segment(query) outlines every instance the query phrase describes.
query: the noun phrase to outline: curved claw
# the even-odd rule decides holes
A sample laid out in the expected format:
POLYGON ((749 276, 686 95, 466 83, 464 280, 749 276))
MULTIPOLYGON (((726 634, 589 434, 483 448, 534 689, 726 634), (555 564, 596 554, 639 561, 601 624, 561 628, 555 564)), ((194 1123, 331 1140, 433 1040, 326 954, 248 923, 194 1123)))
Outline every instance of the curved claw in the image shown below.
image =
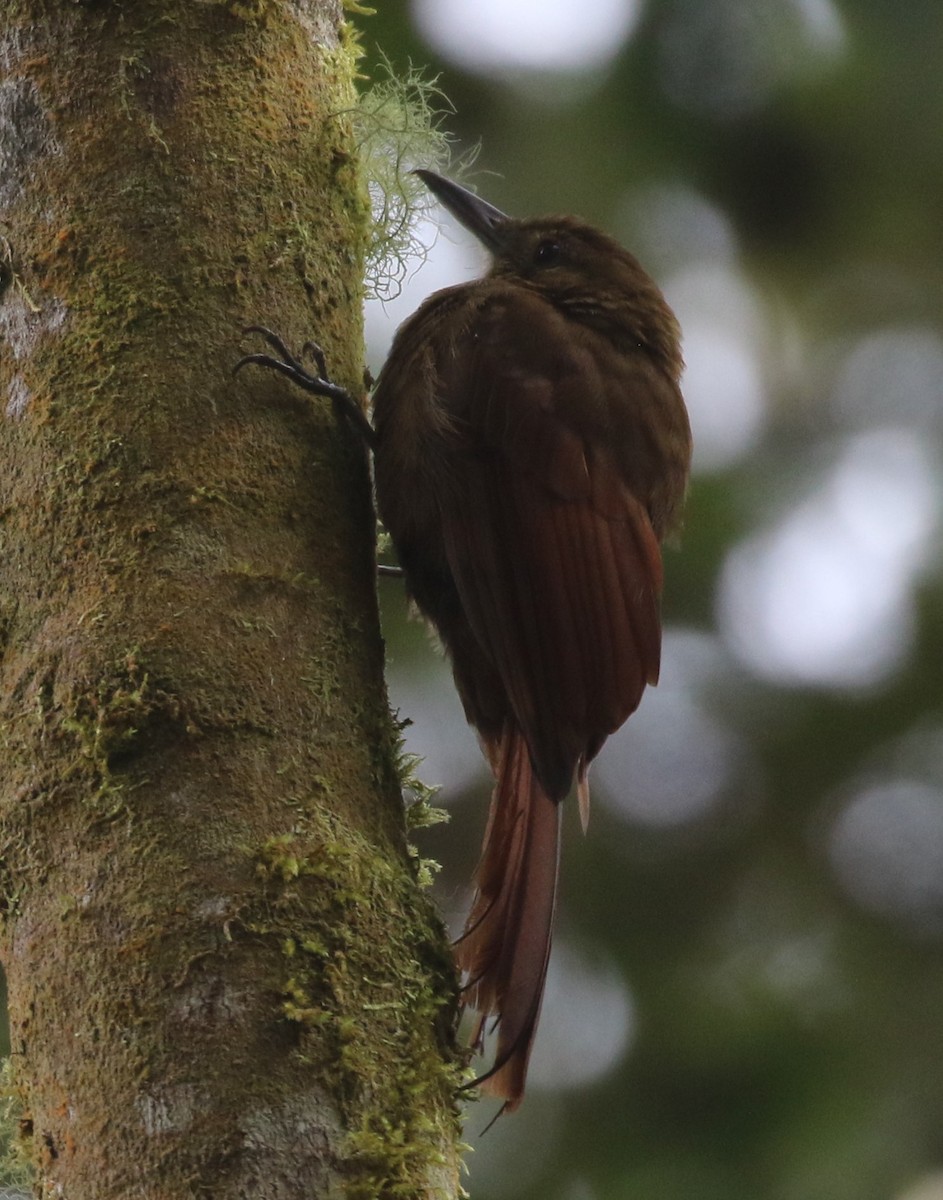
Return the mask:
POLYGON ((325 354, 323 350, 319 344, 312 340, 308 340, 303 344, 301 352, 302 356, 309 354, 314 361, 318 369, 318 374, 326 380, 329 380, 329 375, 327 370, 325 354))
POLYGON ((349 397, 346 390, 319 376, 310 374, 289 355, 283 360, 264 353, 256 353, 245 356, 236 363, 233 369, 234 373, 241 369, 244 365, 251 363, 275 370, 283 374, 305 390, 342 402, 349 397))
POLYGON ((258 353, 254 353, 241 357, 234 365, 231 372, 234 376, 246 365, 252 363, 268 366, 274 364, 277 360, 266 354, 258 353))
POLYGON ((346 389, 332 382, 327 373, 324 351, 313 341, 306 342, 301 353, 309 352, 314 359, 319 374, 311 374, 289 350, 281 338, 265 326, 251 325, 243 329, 243 334, 258 333, 280 357, 265 353, 255 353, 243 356, 233 367, 233 375, 237 373, 247 364, 259 365, 283 374, 304 390, 331 399, 336 407, 345 413, 371 450, 376 447, 376 434, 361 406, 346 389))
POLYGON ((300 369, 301 364, 292 354, 279 336, 267 327, 253 324, 245 327, 240 331, 244 334, 257 333, 281 356, 282 360, 300 369))

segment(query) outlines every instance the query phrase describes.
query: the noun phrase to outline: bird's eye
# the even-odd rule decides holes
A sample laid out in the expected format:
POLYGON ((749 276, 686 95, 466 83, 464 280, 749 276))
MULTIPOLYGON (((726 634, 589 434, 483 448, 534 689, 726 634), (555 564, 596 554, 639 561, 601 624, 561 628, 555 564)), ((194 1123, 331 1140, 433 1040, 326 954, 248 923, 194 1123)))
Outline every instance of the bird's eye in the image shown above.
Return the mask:
POLYGON ((550 239, 545 239, 538 243, 534 252, 533 259, 534 264, 540 266, 548 266, 552 265, 559 260, 561 253, 561 248, 559 243, 550 239))

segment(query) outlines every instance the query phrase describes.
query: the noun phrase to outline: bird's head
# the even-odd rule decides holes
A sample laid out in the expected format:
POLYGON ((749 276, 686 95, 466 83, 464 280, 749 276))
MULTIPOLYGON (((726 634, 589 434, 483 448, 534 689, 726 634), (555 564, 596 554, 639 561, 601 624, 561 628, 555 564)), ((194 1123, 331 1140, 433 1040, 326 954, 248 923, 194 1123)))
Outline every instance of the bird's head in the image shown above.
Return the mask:
POLYGON ((621 332, 663 357, 672 374, 680 372, 679 328, 660 290, 635 257, 611 237, 575 216, 555 216, 524 219, 512 218, 463 187, 429 170, 415 171, 444 207, 490 251, 493 259, 490 275, 510 277, 540 292, 578 321, 606 328, 610 333, 621 332))

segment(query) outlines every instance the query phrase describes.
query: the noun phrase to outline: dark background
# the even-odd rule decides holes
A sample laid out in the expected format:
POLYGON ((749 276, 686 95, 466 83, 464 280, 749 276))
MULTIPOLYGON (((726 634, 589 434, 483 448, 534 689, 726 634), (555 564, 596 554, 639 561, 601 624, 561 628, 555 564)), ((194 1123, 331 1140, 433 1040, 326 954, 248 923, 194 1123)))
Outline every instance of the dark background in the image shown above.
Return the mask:
MULTIPOLYGON (((943 781, 940 534, 943 389, 943 5, 935 0, 417 0, 414 5, 381 0, 375 17, 360 19, 372 75, 380 47, 397 68, 428 67, 457 110, 448 122, 461 150, 481 142, 471 181, 490 201, 517 215, 573 210, 617 234, 660 281, 685 330, 688 396, 698 450, 682 545, 667 552, 663 681, 597 762, 589 836, 567 813, 561 912, 547 1001, 524 1108, 478 1138, 494 1108, 469 1109, 470 1194, 488 1200, 942 1200, 943 1183, 943 781)), ((393 700, 414 723, 409 737, 452 822, 422 837, 422 850, 445 863, 436 891, 456 926, 465 908, 488 798, 487 777, 443 666, 420 625, 406 622, 400 585, 382 582, 393 700)), ((396 323, 430 291, 480 271, 481 257, 448 227, 399 300, 367 313, 371 362, 378 364, 396 323)))

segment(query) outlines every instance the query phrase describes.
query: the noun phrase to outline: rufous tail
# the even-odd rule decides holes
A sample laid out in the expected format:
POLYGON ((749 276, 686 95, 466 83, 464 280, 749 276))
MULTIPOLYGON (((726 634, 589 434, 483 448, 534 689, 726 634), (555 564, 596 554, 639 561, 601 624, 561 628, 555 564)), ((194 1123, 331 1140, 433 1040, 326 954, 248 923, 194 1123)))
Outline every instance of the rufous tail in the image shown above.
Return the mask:
POLYGON ((464 975, 465 1001, 480 1013, 475 1039, 480 1044, 485 1025, 492 1018, 499 1034, 493 1067, 477 1081, 486 1094, 505 1099, 505 1109, 512 1112, 522 1100, 528 1063, 540 1011, 550 951, 558 871, 560 805, 548 797, 534 775, 528 748, 520 730, 506 728, 493 759, 496 780, 482 854, 475 878, 478 889, 463 934, 456 946, 458 964, 464 975))

